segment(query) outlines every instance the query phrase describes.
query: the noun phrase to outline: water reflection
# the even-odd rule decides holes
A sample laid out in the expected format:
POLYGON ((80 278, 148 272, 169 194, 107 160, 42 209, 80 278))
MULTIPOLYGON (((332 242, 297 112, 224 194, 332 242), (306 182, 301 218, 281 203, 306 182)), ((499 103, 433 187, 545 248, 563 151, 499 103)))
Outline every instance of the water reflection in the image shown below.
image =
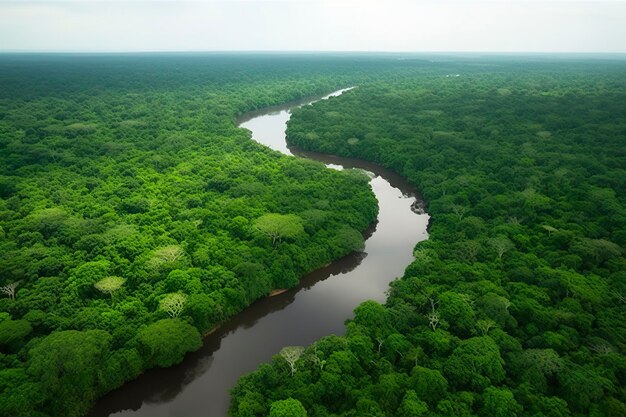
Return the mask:
MULTIPOLYGON (((93 409, 89 416, 96 417, 108 416, 121 410, 134 411, 139 410, 144 403, 160 404, 168 402, 176 397, 192 382, 209 370, 214 360, 213 354, 220 349, 222 339, 228 336, 238 329, 249 329, 256 325, 259 319, 271 313, 283 310, 293 302, 298 292, 309 289, 316 284, 334 276, 347 273, 355 269, 367 255, 365 252, 354 252, 327 266, 306 275, 297 286, 284 293, 271 297, 258 300, 245 310, 233 317, 229 321, 205 338, 203 346, 200 350, 187 355, 183 363, 169 368, 150 370, 137 379, 126 384, 122 388, 112 392, 100 399, 97 407, 93 409)), ((376 228, 375 223, 365 232, 365 237, 369 238, 376 228)))
POLYGON ((352 158, 343 158, 338 156, 303 150, 292 146, 287 146, 291 154, 298 157, 316 160, 322 162, 328 166, 335 167, 339 167, 342 169, 351 169, 355 168, 364 170, 372 174, 383 178, 394 188, 399 189, 404 197, 414 197, 416 203, 423 204, 423 198, 419 193, 405 178, 390 170, 375 164, 368 161, 352 158))
POLYGON ((365 299, 384 301, 389 282, 401 275, 413 258, 413 248, 416 242, 427 238, 428 216, 415 209, 421 204, 415 189, 399 176, 387 170, 367 162, 302 151, 287 147, 285 136, 286 123, 290 117, 289 108, 311 102, 305 101, 285 107, 277 107, 240 120, 241 126, 250 129, 255 140, 287 154, 316 160, 342 168, 359 168, 374 173, 370 183, 379 203, 378 222, 367 230, 364 252, 351 254, 304 277, 298 286, 282 294, 256 302, 205 338, 204 346, 197 352, 187 355, 182 364, 166 369, 154 369, 100 399, 89 415, 93 417, 109 416, 190 417, 203 416, 226 417, 229 401, 228 391, 240 376, 257 368, 261 363, 269 361, 284 345, 308 345, 323 336, 331 334, 343 334, 345 320, 351 317, 354 308, 365 299))

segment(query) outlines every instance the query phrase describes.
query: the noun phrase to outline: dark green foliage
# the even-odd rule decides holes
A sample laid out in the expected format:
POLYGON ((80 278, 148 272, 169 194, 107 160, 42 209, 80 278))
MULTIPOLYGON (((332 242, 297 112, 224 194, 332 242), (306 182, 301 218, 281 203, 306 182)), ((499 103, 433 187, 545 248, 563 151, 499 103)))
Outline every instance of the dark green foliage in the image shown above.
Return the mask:
POLYGON ((447 381, 438 370, 425 368, 418 365, 414 367, 411 372, 410 385, 416 395, 428 403, 434 405, 446 396, 448 386, 447 381))
POLYGON ((288 378, 277 360, 240 380, 232 395, 231 416, 240 416, 240 401, 254 394, 258 411, 247 415, 261 416, 273 401, 291 397, 300 400, 311 416, 516 416, 549 417, 616 416, 626 413, 626 344, 626 259, 624 255, 626 215, 626 105, 626 64, 622 61, 566 61, 477 58, 468 61, 450 60, 388 78, 382 75, 335 99, 296 109, 288 125, 288 141, 303 149, 365 159, 388 167, 407 178, 423 192, 432 220, 429 240, 416 245, 415 259, 402 278, 392 283, 385 306, 370 301, 358 306, 343 338, 323 339, 307 349, 304 357, 318 356, 326 361, 322 370, 314 359, 302 364, 295 378, 288 378))
POLYGON ((9 320, 0 321, 0 348, 3 351, 12 351, 19 348, 22 343, 24 338, 32 332, 32 327, 29 321, 25 320, 9 320))
POLYGON ((496 385, 504 379, 505 375, 503 367, 503 361, 500 355, 499 348, 491 338, 486 336, 467 339, 461 342, 459 346, 455 349, 444 364, 444 373, 449 381, 453 381, 456 388, 461 389, 465 388, 472 390, 479 391, 491 385, 496 385))
POLYGON ((147 367, 167 367, 182 361, 185 353, 197 350, 201 345, 201 340, 200 335, 194 327, 178 319, 163 319, 147 326, 139 331, 137 338, 138 350, 147 367))
MULTIPOLYGON (((42 408, 52 415, 80 416, 86 412, 87 408, 93 400, 101 391, 100 385, 102 380, 107 378, 103 371, 94 365, 105 361, 109 354, 111 336, 106 332, 99 330, 82 331, 68 330, 53 333, 46 337, 36 346, 30 350, 27 371, 40 386, 45 398, 42 408)), ((38 405, 36 402, 30 406, 38 405)))

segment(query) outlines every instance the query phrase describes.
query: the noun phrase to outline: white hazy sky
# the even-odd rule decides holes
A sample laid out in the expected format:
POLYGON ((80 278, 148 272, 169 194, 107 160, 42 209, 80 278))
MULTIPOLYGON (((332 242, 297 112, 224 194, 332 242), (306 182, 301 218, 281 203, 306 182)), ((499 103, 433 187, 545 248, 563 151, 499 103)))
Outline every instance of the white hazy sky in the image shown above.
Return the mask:
POLYGON ((0 51, 231 51, 235 50, 364 51, 497 51, 520 52, 626 52, 626 0, 602 1, 518 0, 261 0, 153 1, 0 1, 0 51))

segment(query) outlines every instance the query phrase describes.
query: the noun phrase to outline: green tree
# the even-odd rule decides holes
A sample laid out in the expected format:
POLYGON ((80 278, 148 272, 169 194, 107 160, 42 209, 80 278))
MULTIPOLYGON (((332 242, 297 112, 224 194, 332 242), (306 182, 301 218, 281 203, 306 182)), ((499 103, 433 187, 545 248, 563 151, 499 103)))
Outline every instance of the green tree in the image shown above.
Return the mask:
POLYGON ((417 417, 427 415, 428 411, 428 407, 426 403, 420 400, 420 398, 415 391, 410 390, 406 392, 406 393, 397 411, 396 416, 399 417, 417 417))
POLYGON ((79 297, 84 298, 89 294, 93 293, 94 284, 108 276, 111 268, 111 262, 104 260, 100 260, 83 263, 72 271, 71 275, 65 284, 68 291, 68 297, 79 297))
POLYGON ((109 353, 111 337, 108 333, 100 330, 92 330, 84 332, 72 330, 51 333, 29 351, 28 372, 39 384, 46 397, 44 409, 52 415, 81 416, 86 412, 91 403, 100 392, 100 381, 103 377, 99 364, 104 363, 109 353))
POLYGON ((294 238, 304 233, 304 230, 301 218, 293 214, 288 214, 286 215, 274 213, 268 213, 256 219, 254 225, 256 228, 270 237, 274 246, 284 238, 294 238))
POLYGON ((9 320, 0 321, 0 346, 10 351, 16 350, 25 337, 29 335, 33 330, 31 324, 25 320, 9 320))
POLYGON ((414 393, 420 398, 432 405, 435 405, 439 400, 444 399, 447 393, 448 383, 439 370, 425 368, 420 366, 415 366, 411 372, 410 385, 414 393))
POLYGON ((503 365, 503 361, 500 355, 499 349, 495 342, 488 336, 476 337, 465 340, 455 349, 444 365, 444 372, 449 382, 453 381, 454 385, 460 388, 465 387, 473 389, 483 389, 493 384, 497 384, 503 380, 505 376, 503 365))
POLYGON ((105 294, 110 295, 113 299, 113 294, 121 288, 125 281, 125 279, 121 277, 115 276, 108 276, 95 283, 94 286, 97 290, 105 294))
POLYGON ((489 245, 496 254, 498 260, 502 259, 502 256, 508 251, 514 248, 513 244, 507 237, 503 236, 497 236, 499 237, 489 239, 488 242, 489 245))
POLYGON ((512 392, 507 389, 504 389, 492 387, 488 387, 483 394, 483 405, 481 411, 481 415, 491 417, 501 417, 518 416, 522 411, 521 405, 515 400, 512 392))
POLYGON ((446 321, 454 329, 463 334, 469 334, 469 331, 473 326, 475 322, 475 313, 472 307, 470 297, 466 294, 457 293, 457 292, 448 291, 441 294, 438 298, 439 304, 438 302, 440 318, 446 321))
POLYGON ((304 347, 300 346, 287 346, 282 349, 279 354, 285 361, 289 365, 290 371, 292 376, 294 376, 297 370, 296 364, 304 352, 304 347))
POLYGON ((205 294, 194 294, 190 296, 188 301, 185 305, 185 307, 193 321, 195 327, 201 330, 206 330, 215 325, 219 318, 220 311, 213 298, 212 298, 205 294))
POLYGON ((359 231, 352 228, 344 226, 338 230, 333 242, 339 249, 342 253, 355 251, 359 251, 363 250, 364 246, 364 240, 362 235, 359 231))
POLYGON ((184 261, 185 257, 185 252, 181 245, 168 245, 155 249, 152 253, 146 264, 149 270, 155 272, 159 272, 166 268, 174 269, 180 263, 184 261))
POLYGON ((139 331, 137 337, 138 349, 144 359, 144 362, 149 366, 167 367, 181 362, 185 353, 199 349, 201 346, 201 338, 199 333, 194 327, 179 319, 162 319, 145 327, 139 331))
POLYGON ((177 318, 182 313, 188 298, 186 294, 178 293, 170 293, 172 294, 167 294, 160 300, 159 304, 159 308, 167 313, 170 318, 177 318))
POLYGON ((270 410, 269 417, 307 417, 307 412, 303 405, 296 399, 289 398, 285 400, 276 401, 271 404, 270 410))

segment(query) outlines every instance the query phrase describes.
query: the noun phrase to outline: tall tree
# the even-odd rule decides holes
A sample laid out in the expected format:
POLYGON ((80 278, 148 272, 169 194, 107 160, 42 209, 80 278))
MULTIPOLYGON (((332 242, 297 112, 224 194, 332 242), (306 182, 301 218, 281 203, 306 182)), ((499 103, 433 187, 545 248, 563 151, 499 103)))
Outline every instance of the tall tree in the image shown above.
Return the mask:
POLYGON ((274 246, 284 238, 294 238, 304 233, 304 229, 301 218, 293 214, 288 214, 286 215, 274 213, 269 213, 260 217, 254 222, 254 226, 259 230, 267 235, 272 241, 272 245, 274 246))

